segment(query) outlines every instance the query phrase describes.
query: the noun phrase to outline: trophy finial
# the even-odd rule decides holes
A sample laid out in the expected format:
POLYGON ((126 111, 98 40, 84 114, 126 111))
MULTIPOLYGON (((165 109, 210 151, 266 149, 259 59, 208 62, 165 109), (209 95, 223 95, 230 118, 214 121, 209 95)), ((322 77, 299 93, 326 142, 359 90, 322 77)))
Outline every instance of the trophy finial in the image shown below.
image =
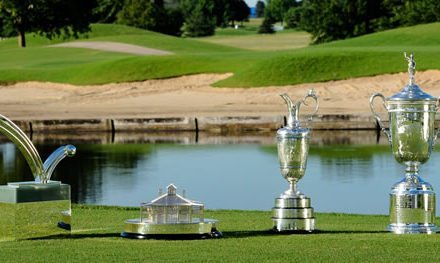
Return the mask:
POLYGON ((414 54, 412 52, 408 58, 406 51, 405 53, 404 51, 404 56, 407 61, 408 61, 408 66, 409 80, 409 84, 411 87, 414 83, 415 73, 416 63, 414 58, 414 54))

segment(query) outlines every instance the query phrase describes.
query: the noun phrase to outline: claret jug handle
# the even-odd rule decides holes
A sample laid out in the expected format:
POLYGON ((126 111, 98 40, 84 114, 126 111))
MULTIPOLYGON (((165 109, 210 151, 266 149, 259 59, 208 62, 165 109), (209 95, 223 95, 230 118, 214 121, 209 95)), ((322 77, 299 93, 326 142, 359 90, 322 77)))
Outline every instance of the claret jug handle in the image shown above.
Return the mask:
POLYGON ((304 97, 302 101, 305 106, 308 106, 307 101, 306 103, 307 98, 312 98, 314 100, 315 104, 315 109, 311 114, 308 119, 311 121, 314 116, 315 116, 318 111, 319 107, 319 102, 318 98, 314 89, 310 89, 312 90, 309 90, 308 94, 304 97))
POLYGON ((385 109, 388 110, 386 103, 386 101, 384 95, 380 93, 374 93, 370 98, 369 100, 370 108, 372 112, 374 117, 377 121, 381 129, 387 136, 389 141, 391 142, 391 135, 389 131, 389 128, 385 128, 385 127, 378 113, 375 111, 373 103, 376 97, 380 97, 382 100, 382 104, 385 109))
POLYGON ((299 112, 301 104, 306 105, 304 106, 308 106, 310 105, 306 102, 308 98, 312 98, 315 102, 315 109, 312 114, 308 117, 308 120, 311 121, 313 117, 317 112, 319 108, 319 102, 316 93, 312 88, 302 99, 296 102, 293 102, 289 96, 285 93, 280 95, 285 101, 287 105, 289 114, 288 117, 287 122, 287 126, 292 128, 296 127, 300 127, 299 118, 299 112))

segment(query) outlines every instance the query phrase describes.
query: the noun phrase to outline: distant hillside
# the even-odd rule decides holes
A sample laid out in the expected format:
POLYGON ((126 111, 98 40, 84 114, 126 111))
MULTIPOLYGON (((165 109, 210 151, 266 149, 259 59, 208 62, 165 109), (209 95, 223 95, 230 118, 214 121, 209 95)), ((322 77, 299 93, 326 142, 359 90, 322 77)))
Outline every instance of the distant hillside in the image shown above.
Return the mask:
MULTIPOLYGON (((47 47, 51 44, 74 40, 57 39, 48 40, 39 36, 28 35, 28 48, 17 48, 16 39, 0 40, 0 83, 6 83, 33 80, 80 84, 97 84, 115 82, 135 81, 200 73, 218 73, 233 72, 233 76, 214 85, 226 87, 255 87, 273 85, 281 85, 323 81, 406 71, 406 64, 401 56, 404 51, 416 53, 417 70, 440 69, 440 23, 435 23, 386 31, 351 39, 297 49, 278 51, 254 51, 237 48, 186 38, 179 38, 121 25, 95 24, 90 33, 80 36, 79 41, 108 41, 126 43, 170 51, 174 54, 160 57, 134 55, 77 48, 47 47)), ((255 38, 251 41, 259 41, 255 38)))

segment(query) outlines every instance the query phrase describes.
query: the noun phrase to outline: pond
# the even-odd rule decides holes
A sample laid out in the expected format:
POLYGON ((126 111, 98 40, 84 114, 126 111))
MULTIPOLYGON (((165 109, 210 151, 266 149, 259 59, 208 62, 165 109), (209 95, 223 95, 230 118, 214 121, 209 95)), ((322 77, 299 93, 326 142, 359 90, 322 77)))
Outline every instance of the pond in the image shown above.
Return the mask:
MULTIPOLYGON (((149 201, 157 196, 159 188, 165 189, 168 184, 173 183, 178 187, 178 191, 185 190, 188 198, 204 202, 207 209, 271 210, 275 198, 289 186, 279 173, 275 141, 272 134, 265 135, 221 136, 182 134, 140 134, 94 135, 34 136, 33 140, 43 159, 59 145, 71 143, 77 147, 77 156, 61 161, 52 178, 70 184, 72 188, 72 201, 76 203, 129 206, 138 206, 140 202, 149 201)), ((337 212, 367 214, 388 214, 389 191, 392 185, 403 177, 404 168, 395 161, 384 137, 377 137, 375 131, 338 131, 322 132, 314 131, 306 174, 299 184, 299 189, 312 199, 312 205, 317 212, 337 212)), ((16 147, 3 137, 0 147, 0 184, 16 181, 33 180, 26 162, 16 147)), ((435 151, 428 162, 422 166, 421 175, 437 189, 440 185, 440 153, 435 151)))

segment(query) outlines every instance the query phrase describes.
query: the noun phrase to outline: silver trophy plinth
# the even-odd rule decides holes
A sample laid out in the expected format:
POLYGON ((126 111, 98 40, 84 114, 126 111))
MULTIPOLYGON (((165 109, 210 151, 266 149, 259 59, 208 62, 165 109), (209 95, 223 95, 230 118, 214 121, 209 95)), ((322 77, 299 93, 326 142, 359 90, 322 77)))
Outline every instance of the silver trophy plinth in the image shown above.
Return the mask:
POLYGON ((148 203, 142 203, 140 209, 141 218, 135 219, 130 219, 125 221, 124 233, 122 231, 121 236, 127 238, 135 238, 139 239, 152 238, 217 238, 223 235, 216 228, 217 220, 204 218, 204 206, 202 203, 188 199, 176 193, 176 187, 171 183, 167 188, 167 193, 163 194, 159 193, 160 196, 148 203))
POLYGON ((35 147, 23 131, 10 120, 0 114, 0 132, 10 139, 18 148, 24 156, 33 174, 35 181, 10 183, 0 186, 0 240, 13 240, 33 238, 63 234, 70 233, 71 225, 71 209, 70 186, 57 181, 51 181, 50 179, 53 172, 58 163, 66 156, 73 156, 76 152, 76 148, 71 145, 61 146, 50 155, 44 163, 42 161, 35 147))
POLYGON ((293 231, 303 231, 312 232, 315 228, 315 220, 311 203, 309 198, 297 190, 297 182, 304 176, 306 168, 308 154, 310 135, 310 130, 300 126, 299 117, 299 111, 301 104, 307 105, 305 101, 309 98, 314 99, 316 106, 315 111, 312 115, 316 113, 319 106, 317 98, 313 90, 310 90, 308 94, 301 100, 295 103, 290 98, 287 94, 281 95, 287 104, 289 113, 287 120, 287 125, 277 131, 277 142, 279 163, 282 176, 290 183, 290 188, 275 199, 275 206, 272 210, 273 214, 273 230, 278 232, 293 231))
POLYGON ((405 57, 408 62, 409 82, 401 91, 387 98, 379 93, 373 94, 370 99, 370 106, 374 116, 389 140, 393 154, 397 162, 406 165, 405 175, 402 180, 393 185, 390 195, 390 223, 387 230, 397 234, 412 233, 434 233, 438 230, 435 221, 435 193, 431 185, 420 178, 418 174, 420 165, 428 161, 437 137, 437 133, 434 126, 436 113, 438 109, 438 99, 424 92, 414 82, 415 68, 416 64, 412 53, 409 58, 405 53, 405 57), (389 117, 389 128, 385 128, 378 114, 374 109, 373 102, 376 97, 380 97, 389 117))

